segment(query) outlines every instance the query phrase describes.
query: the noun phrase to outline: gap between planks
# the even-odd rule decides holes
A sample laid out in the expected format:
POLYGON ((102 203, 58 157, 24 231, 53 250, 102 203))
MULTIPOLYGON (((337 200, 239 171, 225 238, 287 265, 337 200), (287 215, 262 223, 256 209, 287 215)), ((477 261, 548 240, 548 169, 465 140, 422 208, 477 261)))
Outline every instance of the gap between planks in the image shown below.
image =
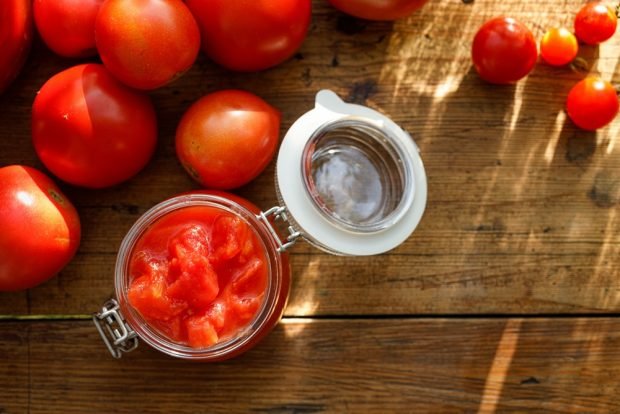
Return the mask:
MULTIPOLYGON (((316 320, 338 321, 345 320, 426 320, 439 319, 458 320, 462 319, 475 320, 522 319, 526 320, 545 319, 568 319, 589 318, 593 319, 616 318, 620 318, 620 313, 556 313, 524 314, 507 313, 503 314, 409 314, 343 315, 315 315, 311 316, 305 315, 289 315, 282 318, 281 322, 287 323, 302 322, 316 320)), ((92 319, 92 315, 87 315, 78 314, 74 315, 0 315, 0 323, 7 322, 25 322, 50 321, 54 322, 73 321, 83 321, 92 319)))

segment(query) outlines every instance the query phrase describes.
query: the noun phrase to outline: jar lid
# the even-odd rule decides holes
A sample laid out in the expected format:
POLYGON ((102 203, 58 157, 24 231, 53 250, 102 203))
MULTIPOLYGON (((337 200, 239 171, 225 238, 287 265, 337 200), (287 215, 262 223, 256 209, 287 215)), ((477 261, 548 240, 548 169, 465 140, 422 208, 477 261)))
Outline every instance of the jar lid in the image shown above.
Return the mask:
POLYGON ((320 248, 335 254, 352 255, 375 255, 391 250, 405 241, 416 228, 425 210, 427 195, 427 184, 425 171, 417 146, 409 134, 384 115, 364 106, 344 103, 333 91, 323 90, 317 94, 315 108, 301 117, 291 126, 283 140, 278 157, 276 170, 277 188, 280 201, 287 210, 289 219, 306 240, 320 248))

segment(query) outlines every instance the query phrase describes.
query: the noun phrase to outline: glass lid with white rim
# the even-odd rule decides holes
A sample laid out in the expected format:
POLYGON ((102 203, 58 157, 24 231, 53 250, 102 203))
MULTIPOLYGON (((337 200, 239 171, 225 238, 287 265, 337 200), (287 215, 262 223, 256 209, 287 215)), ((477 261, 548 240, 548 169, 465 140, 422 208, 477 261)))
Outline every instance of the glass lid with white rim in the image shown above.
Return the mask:
POLYGON ((405 241, 416 228, 424 212, 427 195, 426 175, 418 149, 411 136, 387 117, 367 107, 343 102, 334 92, 324 90, 317 94, 315 108, 298 119, 286 134, 279 153, 276 172, 278 194, 292 228, 310 243, 331 253, 346 255, 374 255, 393 249, 405 241))

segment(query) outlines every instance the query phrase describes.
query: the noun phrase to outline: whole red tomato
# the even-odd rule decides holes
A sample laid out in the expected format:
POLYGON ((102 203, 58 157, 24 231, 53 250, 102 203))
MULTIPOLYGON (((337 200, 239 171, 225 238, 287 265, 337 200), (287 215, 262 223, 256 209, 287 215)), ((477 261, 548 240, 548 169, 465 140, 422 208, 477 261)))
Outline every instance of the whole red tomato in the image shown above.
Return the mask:
POLYGON ((96 55, 95 38, 95 20, 100 7, 104 0, 34 0, 33 6, 34 10, 34 18, 37 29, 43 40, 50 49, 61 56, 70 57, 83 57, 96 55))
POLYGON ((306 36, 311 18, 311 0, 187 0, 187 4, 196 18, 201 30, 203 51, 214 61, 227 68, 238 71, 258 71, 278 65, 289 58, 298 50, 306 36))
POLYGON ((0 278, 0 291, 10 291, 31 288, 51 278, 67 265, 76 252, 80 242, 81 229, 78 214, 73 206, 50 178, 33 168, 14 165, 0 168, 0 203, 2 210, 0 217, 0 278))
POLYGON ((617 24, 617 19, 616 12, 610 7, 604 3, 595 1, 587 3, 582 7, 576 16, 574 24, 575 32, 576 36, 583 42, 587 44, 594 45, 598 44, 607 40, 613 36, 616 30, 617 24))
POLYGON ((559 66, 565 65, 574 60, 578 52, 578 43, 576 38, 570 31, 565 28, 550 28, 544 35, 540 44, 540 53, 542 58, 550 65, 559 66))
POLYGON ((73 67, 54 76, 44 84, 33 103, 32 126, 34 147, 40 159, 53 174, 68 183, 91 188, 100 188, 115 185, 132 177, 144 167, 153 154, 156 143, 157 131, 155 112, 148 96, 128 88, 117 81, 100 64, 86 64, 73 67))
POLYGON ((481 78, 492 83, 503 84, 515 82, 524 77, 533 69, 537 59, 537 46, 534 37, 529 29, 522 23, 512 18, 500 17, 487 21, 477 32, 474 39, 472 49, 472 56, 474 65, 481 78))
POLYGON ((33 34, 32 13, 32 9, 30 0, 1 0, 0 13, 0 93, 4 91, 15 78, 18 74, 26 60, 30 49, 33 34))
POLYGON ((200 48, 200 32, 196 22, 186 5, 180 0, 107 0, 102 6, 96 20, 96 45, 102 60, 108 70, 123 83, 138 89, 150 90, 166 85, 179 77, 193 65, 200 48))
POLYGON ((584 79, 575 85, 569 93, 567 100, 567 113, 574 123, 579 127, 586 130, 595 130, 603 127, 613 121, 617 114, 619 109, 618 97, 615 89, 612 84, 596 77, 591 76, 584 79))
POLYGON ((423 6, 429 0, 328 0, 332 5, 342 11, 356 17, 371 20, 394 20, 406 17, 423 6))
POLYGON ((176 150, 181 163, 195 180, 207 187, 217 189, 232 189, 244 185, 259 175, 273 158, 279 138, 280 118, 279 112, 260 98, 247 92, 236 90, 224 90, 205 96, 192 105, 182 118, 176 132, 176 150))

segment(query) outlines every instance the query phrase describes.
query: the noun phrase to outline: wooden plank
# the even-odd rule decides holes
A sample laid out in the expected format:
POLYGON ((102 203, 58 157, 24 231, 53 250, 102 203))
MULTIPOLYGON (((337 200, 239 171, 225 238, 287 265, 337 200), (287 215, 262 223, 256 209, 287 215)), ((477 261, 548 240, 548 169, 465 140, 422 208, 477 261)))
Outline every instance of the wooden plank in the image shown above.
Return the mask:
MULTIPOLYGON (((584 319, 442 319, 326 320, 289 320, 280 326, 259 346, 240 358, 219 364, 205 364, 174 360, 144 346, 118 362, 109 356, 90 322, 0 323, 0 347, 12 349, 14 332, 30 329, 30 370, 31 394, 29 407, 22 401, 4 409, 8 414, 28 411, 32 413, 134 412, 217 413, 241 412, 274 413, 448 412, 460 413, 521 412, 560 413, 572 412, 605 413, 620 411, 619 393, 620 320, 604 318, 584 319)), ((0 390, 8 395, 24 384, 27 378, 2 375, 0 379, 0 390)))
MULTIPOLYGON (((391 255, 380 260, 373 258, 350 258, 319 255, 297 254, 292 257, 294 273, 293 285, 286 315, 293 316, 331 315, 449 314, 520 313, 604 312, 617 309, 620 305, 618 291, 619 270, 610 266, 599 266, 597 257, 562 252, 536 254, 515 252, 503 254, 475 254, 459 257, 438 254, 431 257, 423 255, 391 255)), ((21 314, 28 313, 36 315, 47 314, 90 314, 114 293, 113 280, 114 256, 105 254, 79 255, 62 275, 37 288, 21 294, 0 294, 0 310, 6 314, 21 314)))
MULTIPOLYGON (((577 131, 562 113, 566 91, 583 75, 539 64, 532 75, 515 86, 499 87, 483 84, 471 68, 469 47, 475 31, 487 17, 507 13, 528 23, 539 38, 547 25, 569 25, 581 1, 523 3, 519 1, 478 0, 473 4, 445 0, 435 1, 409 19, 395 23, 369 23, 343 17, 324 2, 316 0, 310 36, 297 57, 275 69, 256 74, 231 74, 201 57, 192 71, 171 86, 152 93, 160 119, 160 144, 154 159, 136 179, 112 189, 94 192, 63 186, 79 209, 85 229, 79 256, 59 277, 28 293, 0 294, 0 314, 87 314, 112 292, 112 272, 116 251, 129 227, 146 209, 173 195, 196 187, 175 160, 173 138, 176 124, 184 110, 204 93, 227 87, 245 88, 259 94, 283 111, 283 131, 313 105, 314 92, 329 87, 348 100, 364 103, 391 116, 411 133, 421 148, 429 179, 429 200, 426 214, 417 232, 394 253, 370 259, 330 258, 303 244, 296 246, 293 259, 295 278, 289 315, 334 314, 515 313, 568 312, 615 312, 619 310, 620 226, 617 209, 620 198, 620 119, 596 134, 577 131)), ((36 91, 50 75, 77 62, 52 56, 39 42, 22 76, 0 100, 0 166, 20 162, 41 167, 30 144, 30 107, 36 91)), ((620 36, 596 49, 584 47, 581 54, 597 61, 593 69, 608 79, 620 81, 620 36)), ((259 179, 238 192, 265 208, 275 205, 273 163, 259 179)))
POLYGON ((30 346, 29 337, 31 325, 27 324, 3 323, 0 322, 0 376, 2 384, 0 388, 0 413, 5 414, 21 413, 25 412, 29 403, 30 391, 30 362, 29 358, 30 346))

